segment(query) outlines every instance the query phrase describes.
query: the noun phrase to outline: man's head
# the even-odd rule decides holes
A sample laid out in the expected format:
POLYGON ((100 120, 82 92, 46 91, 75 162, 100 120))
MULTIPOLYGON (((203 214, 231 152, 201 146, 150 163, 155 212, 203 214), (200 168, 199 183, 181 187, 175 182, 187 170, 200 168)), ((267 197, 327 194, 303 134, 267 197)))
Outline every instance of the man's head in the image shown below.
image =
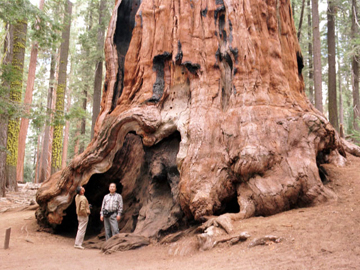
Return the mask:
POLYGON ((85 188, 81 186, 78 186, 76 190, 76 193, 80 195, 83 195, 85 192, 85 188))
POLYGON ((110 183, 109 188, 110 193, 112 193, 112 194, 116 192, 116 184, 114 183, 110 183))

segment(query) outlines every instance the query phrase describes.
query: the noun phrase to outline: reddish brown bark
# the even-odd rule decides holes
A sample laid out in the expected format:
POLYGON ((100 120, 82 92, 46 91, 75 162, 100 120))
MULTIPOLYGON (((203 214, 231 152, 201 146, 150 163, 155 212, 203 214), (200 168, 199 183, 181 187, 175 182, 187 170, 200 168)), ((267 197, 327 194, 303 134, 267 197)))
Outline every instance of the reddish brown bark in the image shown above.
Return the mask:
MULTIPOLYGON (((32 103, 32 97, 35 79, 37 59, 38 50, 38 46, 35 42, 32 46, 30 58, 29 69, 24 101, 25 109, 25 113, 30 113, 30 107, 32 103)), ((26 140, 29 123, 29 119, 25 117, 21 118, 20 126, 19 141, 18 151, 17 170, 16 168, 17 180, 19 182, 23 182, 24 167, 25 147, 26 140)), ((43 11, 44 0, 40 0, 39 5, 39 9, 43 11)))
POLYGON ((202 221, 213 215, 220 215, 219 219, 226 220, 246 218, 256 215, 269 215, 301 205, 312 205, 337 196, 321 182, 318 165, 327 162, 343 165, 345 161, 344 146, 335 130, 321 113, 312 106, 305 96, 302 74, 302 59, 294 25, 289 1, 274 2, 244 1, 241 5, 236 1, 215 1, 191 2, 180 0, 152 2, 154 1, 117 1, 109 27, 105 48, 107 69, 102 102, 102 108, 95 127, 95 137, 83 153, 73 159, 69 166, 52 176, 39 190, 37 198, 40 207, 37 213, 37 220, 55 224, 63 223, 63 213, 72 202, 77 185, 86 185, 87 195, 97 213, 110 182, 116 182, 124 200, 124 212, 120 224, 121 230, 155 238, 172 229, 182 227, 186 219, 202 221))

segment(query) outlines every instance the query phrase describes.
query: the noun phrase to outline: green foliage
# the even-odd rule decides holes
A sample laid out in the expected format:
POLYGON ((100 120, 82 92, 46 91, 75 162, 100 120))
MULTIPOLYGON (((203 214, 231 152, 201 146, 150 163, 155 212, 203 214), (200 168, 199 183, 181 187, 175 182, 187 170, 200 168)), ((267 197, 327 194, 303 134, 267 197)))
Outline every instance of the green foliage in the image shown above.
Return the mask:
POLYGON ((18 73, 16 67, 10 64, 7 65, 2 65, 1 67, 0 82, 0 114, 3 114, 8 116, 12 118, 15 118, 20 117, 23 111, 21 107, 18 102, 14 102, 14 101, 10 99, 10 93, 9 88, 5 86, 11 84, 11 82, 21 81, 22 79, 22 74, 18 73))
POLYGON ((35 172, 33 166, 31 166, 31 164, 26 163, 24 166, 24 177, 23 175, 24 182, 33 182, 35 172))
POLYGON ((22 20, 26 20, 32 26, 29 31, 30 39, 37 42, 42 49, 49 48, 55 44, 59 43, 60 39, 59 31, 61 30, 61 26, 51 14, 45 13, 49 11, 49 7, 45 6, 45 11, 40 10, 29 2, 29 0, 14 0, 10 1, 6 0, 0 0, 0 19, 5 23, 13 24, 17 21, 22 20))

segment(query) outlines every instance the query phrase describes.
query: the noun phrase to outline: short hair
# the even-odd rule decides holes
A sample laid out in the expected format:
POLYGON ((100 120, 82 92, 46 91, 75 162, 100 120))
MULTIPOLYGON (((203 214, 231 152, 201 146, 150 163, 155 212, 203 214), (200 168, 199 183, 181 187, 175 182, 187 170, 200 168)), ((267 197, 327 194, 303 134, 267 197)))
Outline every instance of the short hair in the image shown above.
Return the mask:
POLYGON ((79 186, 76 188, 76 192, 78 195, 81 191, 82 187, 80 186, 79 186))

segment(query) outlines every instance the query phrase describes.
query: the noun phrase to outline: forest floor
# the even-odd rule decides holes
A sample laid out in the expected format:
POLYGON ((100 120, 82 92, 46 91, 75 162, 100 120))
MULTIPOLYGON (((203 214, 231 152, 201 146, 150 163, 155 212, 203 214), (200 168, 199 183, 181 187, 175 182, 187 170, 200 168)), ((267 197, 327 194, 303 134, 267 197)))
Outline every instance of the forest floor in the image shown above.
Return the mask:
POLYGON ((302 269, 360 269, 360 159, 349 155, 347 167, 339 168, 329 165, 325 165, 331 181, 327 185, 335 191, 338 196, 337 201, 328 202, 317 206, 292 210, 268 217, 256 217, 234 223, 235 233, 248 232, 251 236, 248 240, 231 246, 223 244, 206 251, 200 251, 193 248, 194 235, 180 239, 177 243, 162 245, 154 243, 140 249, 114 253, 106 255, 95 249, 78 250, 73 248, 75 235, 55 235, 40 230, 36 222, 33 210, 24 209, 25 199, 13 199, 24 195, 19 192, 8 193, 8 200, 3 198, 0 202, 0 269, 7 269, 103 269, 170 269, 174 270, 187 269, 302 269), (271 235, 283 238, 282 242, 256 246, 249 249, 249 244, 253 239, 266 236, 271 235), (10 248, 5 250, 2 246, 4 242, 5 229, 11 227, 10 248))

